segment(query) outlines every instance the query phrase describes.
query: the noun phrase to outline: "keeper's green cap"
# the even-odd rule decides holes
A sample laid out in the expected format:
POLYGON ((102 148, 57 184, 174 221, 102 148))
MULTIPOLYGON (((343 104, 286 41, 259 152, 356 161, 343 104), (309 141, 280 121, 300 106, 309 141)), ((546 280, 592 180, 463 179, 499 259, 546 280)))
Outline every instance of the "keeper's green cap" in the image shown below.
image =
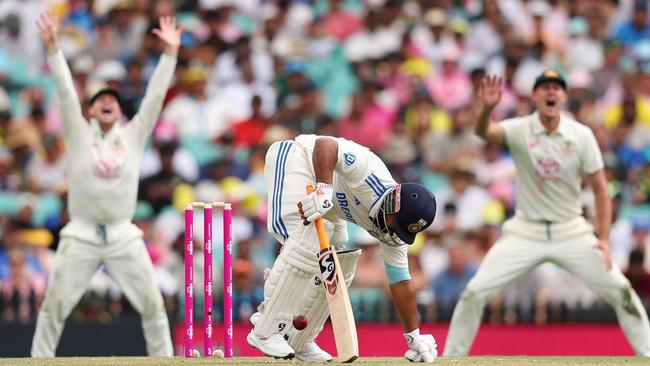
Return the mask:
POLYGON ((549 82, 553 82, 558 83, 565 91, 567 88, 566 81, 558 71, 553 69, 547 69, 541 74, 537 77, 534 84, 533 89, 534 90, 542 84, 549 82))

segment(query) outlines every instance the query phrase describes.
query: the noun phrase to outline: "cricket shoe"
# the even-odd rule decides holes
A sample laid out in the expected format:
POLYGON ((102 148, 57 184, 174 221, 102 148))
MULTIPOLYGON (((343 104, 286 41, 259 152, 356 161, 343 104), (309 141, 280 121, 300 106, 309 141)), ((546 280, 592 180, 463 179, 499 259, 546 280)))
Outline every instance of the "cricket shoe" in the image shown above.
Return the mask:
POLYGON ((295 353, 295 358, 299 361, 306 362, 323 363, 332 361, 332 356, 328 353, 320 348, 315 342, 311 342, 306 344, 301 351, 295 353))
POLYGON ((247 337, 247 343, 260 351, 267 356, 271 357, 287 359, 292 359, 295 354, 294 350, 290 346, 282 334, 276 333, 266 338, 261 338, 254 334, 254 330, 251 330, 247 337))

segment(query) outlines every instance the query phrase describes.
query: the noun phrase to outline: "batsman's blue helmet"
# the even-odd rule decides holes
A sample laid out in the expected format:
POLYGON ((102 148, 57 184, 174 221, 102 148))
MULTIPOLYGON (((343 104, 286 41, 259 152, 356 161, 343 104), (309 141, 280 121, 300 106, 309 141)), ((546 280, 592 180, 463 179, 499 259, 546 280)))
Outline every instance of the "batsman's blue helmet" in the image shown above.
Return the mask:
POLYGON ((396 204, 395 211, 396 221, 393 227, 394 231, 402 240, 408 244, 412 244, 415 240, 416 234, 426 229, 433 222, 436 211, 436 201, 433 193, 424 186, 416 183, 404 183, 399 186, 400 190, 396 196, 396 204))

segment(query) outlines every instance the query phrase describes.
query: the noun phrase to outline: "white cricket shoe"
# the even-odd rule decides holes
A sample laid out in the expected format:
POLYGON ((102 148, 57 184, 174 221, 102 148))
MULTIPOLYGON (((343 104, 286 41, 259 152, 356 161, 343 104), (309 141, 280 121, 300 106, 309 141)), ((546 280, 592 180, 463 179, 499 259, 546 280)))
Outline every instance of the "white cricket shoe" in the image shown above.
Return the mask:
POLYGON ((265 339, 261 338, 254 334, 254 330, 251 330, 247 337, 247 343, 256 348, 267 356, 278 358, 290 359, 294 357, 295 352, 284 338, 282 334, 276 333, 265 339))
POLYGON ((323 363, 332 361, 332 356, 328 353, 320 348, 315 342, 311 342, 306 344, 301 351, 295 353, 295 358, 299 361, 306 362, 323 363))

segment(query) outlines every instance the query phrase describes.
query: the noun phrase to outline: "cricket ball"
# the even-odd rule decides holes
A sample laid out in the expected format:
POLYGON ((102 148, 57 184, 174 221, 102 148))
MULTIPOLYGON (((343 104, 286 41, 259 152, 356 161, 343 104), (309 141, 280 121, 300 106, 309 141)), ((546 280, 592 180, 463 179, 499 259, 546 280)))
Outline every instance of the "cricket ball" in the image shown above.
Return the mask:
POLYGON ((302 330, 307 327, 308 323, 308 322, 307 318, 303 315, 297 315, 293 318, 292 323, 293 325, 296 330, 302 330))

